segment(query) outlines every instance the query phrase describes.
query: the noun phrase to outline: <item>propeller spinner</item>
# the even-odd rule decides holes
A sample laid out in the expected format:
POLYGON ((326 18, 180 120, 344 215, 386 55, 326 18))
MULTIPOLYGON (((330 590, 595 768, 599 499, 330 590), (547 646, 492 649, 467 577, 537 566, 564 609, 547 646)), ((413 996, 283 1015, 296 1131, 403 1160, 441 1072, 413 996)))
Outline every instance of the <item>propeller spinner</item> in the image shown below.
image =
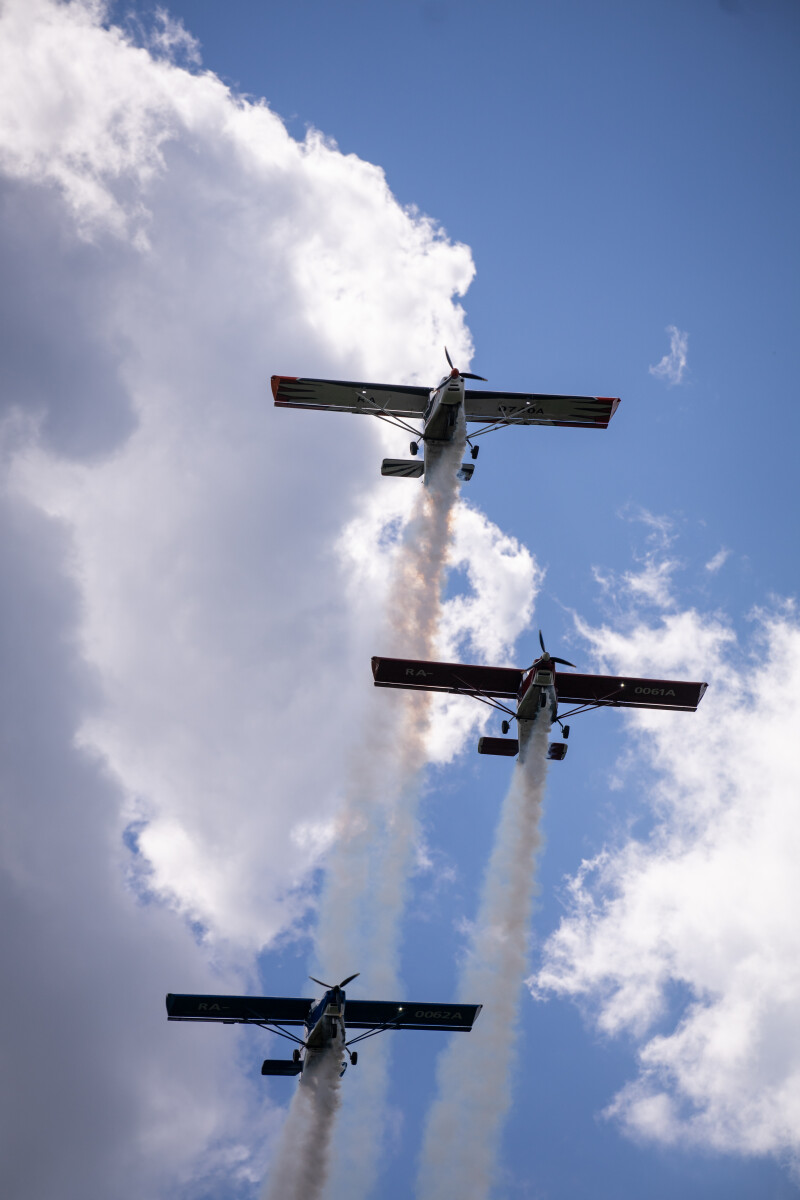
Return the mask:
MULTIPOLYGON (((552 662, 568 666, 575 668, 575 664, 556 656, 548 655, 551 660, 552 662)), ((544 642, 542 632, 540 628, 539 633, 539 639, 541 648, 544 654, 548 654, 544 642)))
POLYGON ((445 347, 445 354, 449 365, 453 373, 465 379, 469 379, 478 380, 486 382, 486 378, 473 373, 463 372, 455 368, 446 346, 445 347))

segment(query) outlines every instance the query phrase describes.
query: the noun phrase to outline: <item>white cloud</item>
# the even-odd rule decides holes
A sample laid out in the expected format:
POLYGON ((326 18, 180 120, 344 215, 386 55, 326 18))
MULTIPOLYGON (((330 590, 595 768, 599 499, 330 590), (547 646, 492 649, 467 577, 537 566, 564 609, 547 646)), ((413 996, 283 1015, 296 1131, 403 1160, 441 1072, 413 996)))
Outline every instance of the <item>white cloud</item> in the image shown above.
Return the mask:
POLYGON ((687 367, 688 345, 688 332, 680 331, 675 325, 668 325, 665 330, 670 336, 670 348, 669 353, 663 356, 659 363, 648 368, 650 374, 665 381, 671 385, 676 385, 682 382, 687 367))
POLYGON ((148 29, 140 29, 140 39, 154 55, 162 55, 173 61, 181 59, 194 66, 199 66, 202 61, 199 41, 185 27, 181 19, 172 17, 167 10, 160 6, 155 9, 153 26, 148 29))
POLYGON ((731 551, 725 547, 721 547, 717 552, 705 565, 706 570, 712 574, 718 572, 730 556, 731 551))
MULTIPOLYGON (((502 531, 475 507, 463 501, 456 505, 450 567, 465 577, 466 589, 460 581, 458 593, 445 600, 436 653, 441 660, 506 664, 516 639, 531 625, 535 601, 545 574, 526 547, 502 531)), ((340 543, 354 623, 363 633, 354 661, 367 660, 374 654, 408 654, 407 647, 376 644, 376 628, 370 617, 382 605, 402 605, 403 599, 386 593, 403 513, 395 505, 400 496, 396 491, 388 495, 387 505, 360 514, 344 529, 340 543)), ((470 698, 443 695, 431 697, 431 719, 427 739, 429 760, 438 764, 449 762, 487 723, 492 711, 470 698)), ((397 695, 387 692, 376 700, 385 708, 400 702, 397 695)))
POLYGON ((656 824, 647 839, 627 837, 586 863, 568 885, 566 917, 547 942, 534 988, 581 999, 606 1034, 630 1033, 638 1045, 638 1072, 606 1110, 632 1134, 669 1144, 695 1144, 736 1153, 800 1158, 800 928, 794 916, 800 907, 800 879, 796 867, 800 846, 800 768, 794 748, 800 690, 800 626, 792 606, 779 611, 755 613, 748 649, 741 648, 726 621, 690 610, 669 612, 655 625, 640 621, 626 632, 583 626, 603 664, 618 671, 708 680, 711 685, 696 714, 634 713, 627 719, 636 746, 626 768, 652 808, 656 824))
MULTIPOLYGON (((382 593, 380 580, 366 581, 354 606, 342 533, 360 513, 404 521, 415 490, 378 477, 385 434, 373 421, 274 410, 268 386, 271 372, 428 381, 440 375, 444 341, 466 366, 472 348, 458 302, 474 273, 469 251, 396 203, 379 168, 342 153, 316 133, 297 144, 266 106, 237 99, 210 73, 192 75, 163 56, 183 35, 170 25, 157 57, 105 22, 101 3, 10 0, 0 15, 0 260, 8 285, 0 358, 0 528, 3 533, 5 672, 3 726, 20 732, 1 779, 7 837, 1 878, 19 922, 4 925, 4 963, 18 988, 10 1059, 16 1107, 11 1138, 47 1128, 48 1150, 34 1165, 6 1154, 6 1193, 39 1200, 68 1178, 75 1194, 174 1195, 178 1181, 191 1196, 196 1164, 258 1176, 263 1152, 254 1127, 275 1116, 240 1072, 234 1046, 252 1061, 261 1049, 249 1034, 166 1025, 163 992, 252 987, 253 952, 305 916, 308 874, 329 842, 347 745, 373 696, 369 668, 382 593), (56 1024, 48 1007, 54 979, 65 1011, 56 1024), (121 846, 125 827, 138 852, 121 846)), ((475 517, 476 550, 460 559, 479 590, 489 588, 481 564, 497 556, 510 579, 532 574, 531 560, 475 517)), ((525 613, 505 613, 491 636, 508 645, 525 613)), ((480 604, 465 608, 464 627, 481 618, 480 604)))

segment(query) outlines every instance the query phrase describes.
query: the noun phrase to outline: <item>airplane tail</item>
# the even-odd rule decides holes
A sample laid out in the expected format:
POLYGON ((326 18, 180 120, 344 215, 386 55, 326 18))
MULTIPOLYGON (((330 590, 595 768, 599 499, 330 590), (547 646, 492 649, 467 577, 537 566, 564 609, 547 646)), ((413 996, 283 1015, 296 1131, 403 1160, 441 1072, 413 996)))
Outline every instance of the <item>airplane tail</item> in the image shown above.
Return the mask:
POLYGON ((381 475, 388 476, 418 478, 422 476, 424 472, 424 462, 416 460, 384 459, 381 466, 381 475))
MULTIPOLYGON (((420 478, 424 473, 424 463, 417 460, 383 459, 381 467, 381 475, 386 476, 420 478)), ((468 481, 472 477, 474 470, 474 462, 463 462, 457 473, 457 478, 462 481, 468 481)))
POLYGON ((485 736, 479 739, 478 746, 478 752, 482 754, 488 754, 513 757, 517 755, 519 751, 519 743, 517 739, 502 738, 485 736))
POLYGON ((290 1060, 264 1060, 261 1070, 261 1074, 265 1076, 295 1076, 301 1073, 303 1068, 303 1063, 290 1060))
MULTIPOLYGON (((482 754, 488 754, 513 757, 519 753, 519 743, 517 739, 490 737, 480 737, 478 744, 478 752, 482 754)), ((566 755, 568 747, 565 743, 553 743, 548 744, 548 759, 558 761, 562 760, 566 755)))

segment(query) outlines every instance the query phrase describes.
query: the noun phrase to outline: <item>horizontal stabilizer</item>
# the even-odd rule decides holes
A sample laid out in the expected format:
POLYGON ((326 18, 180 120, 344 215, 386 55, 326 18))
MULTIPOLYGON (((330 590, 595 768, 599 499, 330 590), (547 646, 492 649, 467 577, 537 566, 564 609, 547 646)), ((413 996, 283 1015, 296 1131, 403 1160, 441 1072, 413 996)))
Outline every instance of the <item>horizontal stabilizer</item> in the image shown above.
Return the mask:
POLYGON ((468 481, 471 479, 474 472, 474 463, 468 462, 463 462, 457 474, 457 478, 462 481, 468 481))
POLYGON ((264 1060, 261 1070, 261 1074, 265 1076, 295 1076, 301 1073, 303 1066, 302 1062, 295 1062, 291 1060, 264 1060))
POLYGON ((565 743, 549 743, 547 756, 549 760, 559 761, 564 759, 566 755, 568 747, 565 743))
POLYGON ((516 698, 521 681, 523 672, 516 668, 494 667, 375 657, 371 659, 374 681, 376 686, 447 692, 469 695, 486 695, 496 697, 516 698))
POLYGON ((418 478, 422 476, 424 472, 424 462, 417 460, 383 459, 381 467, 381 475, 388 476, 418 478))
POLYGON ((588 675, 558 671, 555 682, 559 703, 595 704, 619 707, 653 708, 683 711, 695 711, 707 688, 706 683, 613 676, 588 675))
POLYGON ((478 753, 485 754, 513 757, 517 755, 519 750, 519 743, 517 739, 502 738, 496 737, 480 737, 478 744, 478 753))

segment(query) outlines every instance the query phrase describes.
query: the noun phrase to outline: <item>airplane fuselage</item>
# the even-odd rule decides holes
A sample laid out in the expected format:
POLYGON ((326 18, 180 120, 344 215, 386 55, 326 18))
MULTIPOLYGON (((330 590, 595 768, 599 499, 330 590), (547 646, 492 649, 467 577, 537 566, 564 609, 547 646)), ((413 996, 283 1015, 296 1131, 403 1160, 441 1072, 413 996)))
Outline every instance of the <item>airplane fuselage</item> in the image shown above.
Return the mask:
POLYGON ((424 417, 424 441, 447 443, 452 440, 457 426, 458 408, 464 404, 465 390, 464 378, 454 369, 450 374, 444 377, 437 387, 431 390, 429 401, 424 417))
POLYGON ((524 755, 525 748, 531 736, 536 722, 546 718, 549 725, 555 721, 557 714, 557 697, 554 665, 549 655, 545 654, 535 662, 528 672, 523 676, 518 695, 517 715, 520 756, 524 755))
POLYGON ((311 1010, 305 1023, 304 1032, 305 1053, 303 1061, 303 1071, 311 1070, 324 1052, 332 1048, 337 1048, 343 1052, 346 1038, 345 1023, 345 992, 339 988, 327 991, 321 1001, 311 1010))

